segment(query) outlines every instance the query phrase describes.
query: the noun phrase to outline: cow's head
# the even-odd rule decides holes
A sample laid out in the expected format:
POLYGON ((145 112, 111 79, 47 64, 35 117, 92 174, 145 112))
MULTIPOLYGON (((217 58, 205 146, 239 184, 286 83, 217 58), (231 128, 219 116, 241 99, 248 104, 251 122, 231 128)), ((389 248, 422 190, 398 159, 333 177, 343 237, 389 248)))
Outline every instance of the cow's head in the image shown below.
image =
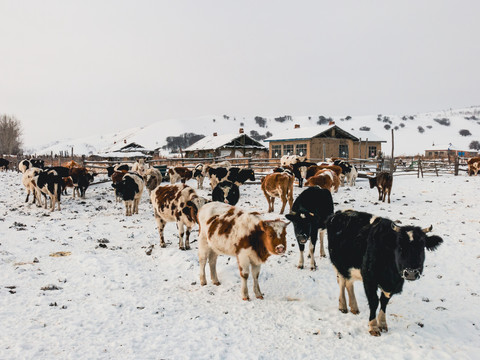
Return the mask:
POLYGON ((255 181, 255 177, 254 170, 250 169, 246 169, 244 170, 246 175, 245 176, 246 179, 248 180, 255 181))
POLYGON ((284 216, 293 223, 295 234, 297 240, 300 244, 304 244, 308 241, 311 236, 312 229, 314 225, 316 218, 314 213, 306 211, 299 212, 292 212, 284 216))
POLYGON ((411 281, 419 279, 423 271, 423 266, 425 258, 425 249, 432 251, 436 250, 439 245, 443 242, 442 238, 438 236, 427 236, 427 233, 431 231, 433 227, 422 229, 420 227, 408 226, 401 227, 392 223, 392 229, 396 232, 397 240, 395 247, 395 259, 396 265, 401 277, 411 281))
POLYGON ((284 254, 286 250, 286 227, 288 224, 283 221, 279 220, 265 220, 260 222, 260 227, 265 235, 264 239, 265 239, 264 245, 270 254, 279 255, 284 254))
POLYGON ((377 184, 377 178, 375 177, 368 177, 369 183, 371 189, 374 188, 377 184))
POLYGON ((200 176, 204 176, 202 170, 204 169, 199 168, 195 168, 193 172, 193 178, 196 178, 200 176))

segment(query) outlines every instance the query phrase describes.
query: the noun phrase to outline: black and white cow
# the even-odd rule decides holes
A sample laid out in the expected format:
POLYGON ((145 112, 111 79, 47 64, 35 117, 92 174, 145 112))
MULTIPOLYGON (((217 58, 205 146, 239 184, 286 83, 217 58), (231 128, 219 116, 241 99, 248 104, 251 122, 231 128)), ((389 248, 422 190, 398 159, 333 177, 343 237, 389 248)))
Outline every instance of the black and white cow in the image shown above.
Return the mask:
POLYGON ((203 189, 203 184, 205 176, 205 168, 204 164, 200 163, 194 167, 193 174, 193 178, 197 180, 197 189, 203 189))
POLYGON ((144 188, 144 183, 143 179, 139 174, 135 173, 128 173, 123 176, 122 180, 111 185, 116 190, 116 194, 122 198, 125 204, 126 212, 126 216, 130 216, 133 214, 138 214, 138 210, 139 204, 144 188))
POLYGON ((25 173, 27 169, 31 168, 32 166, 32 165, 30 161, 31 160, 25 159, 24 160, 20 161, 18 165, 18 170, 22 172, 23 173, 25 173))
POLYGON ((238 203, 240 194, 239 187, 235 184, 229 181, 222 181, 215 187, 212 193, 212 200, 232 205, 236 205, 238 203))
POLYGON ((218 168, 209 168, 208 173, 212 190, 221 182, 227 180, 239 186, 243 184, 248 180, 255 181, 255 175, 253 169, 243 169, 236 167, 224 168, 223 166, 218 168))
POLYGON ((0 158, 0 168, 6 171, 7 170, 8 170, 9 165, 10 161, 6 160, 8 159, 0 158))
POLYGON ((340 287, 339 310, 344 313, 348 312, 344 292, 346 287, 349 297, 349 305, 352 313, 358 315, 359 311, 355 296, 353 283, 357 280, 362 280, 370 309, 369 324, 369 333, 374 336, 380 336, 381 331, 388 331, 385 314, 387 305, 392 295, 401 293, 405 280, 413 281, 419 279, 423 271, 425 256, 425 249, 433 251, 444 241, 438 236, 426 236, 432 230, 432 226, 426 229, 414 226, 398 226, 389 219, 374 216, 368 213, 348 210, 337 212, 327 220, 328 247, 331 261, 337 273, 337 280, 340 287), (380 303, 381 309, 376 319, 376 313, 379 302, 377 289, 381 289, 380 303))
POLYGON ((127 172, 130 170, 130 166, 128 164, 124 164, 117 164, 116 165, 107 167, 107 173, 108 177, 110 177, 112 176, 114 172, 127 172))
POLYGON ((44 160, 40 159, 31 159, 29 160, 32 166, 35 167, 43 169, 45 168, 44 160))
POLYGON ((350 186, 354 186, 357 178, 358 174, 357 170, 355 166, 342 159, 336 159, 333 163, 333 164, 341 167, 342 171, 342 174, 345 176, 340 178, 343 187, 345 181, 350 186))
POLYGON ((316 186, 305 189, 295 200, 290 213, 285 217, 292 222, 294 226, 295 235, 300 249, 300 257, 298 267, 303 269, 304 265, 304 251, 306 242, 310 239, 310 266, 311 270, 316 270, 316 265, 314 257, 315 246, 319 234, 320 236, 320 256, 325 258, 324 243, 323 245, 327 218, 333 213, 334 207, 331 192, 316 186))
POLYGON ((66 167, 62 166, 51 166, 53 167, 49 167, 45 168, 45 171, 54 173, 58 175, 63 178, 62 185, 62 193, 67 196, 66 188, 66 184, 70 183, 67 179, 70 175, 70 169, 66 167))
POLYGON ((294 176, 298 179, 298 183, 300 188, 303 187, 303 182, 307 177, 307 171, 310 166, 315 165, 316 165, 316 163, 303 161, 291 165, 292 167, 294 176))
POLYGON ((55 171, 41 171, 38 175, 34 177, 33 181, 36 187, 36 193, 37 197, 38 205, 42 204, 41 196, 44 195, 45 205, 45 209, 47 209, 47 197, 51 198, 50 199, 50 211, 54 211, 55 207, 55 204, 57 204, 58 210, 61 211, 60 204, 62 188, 62 177, 58 175, 55 171))

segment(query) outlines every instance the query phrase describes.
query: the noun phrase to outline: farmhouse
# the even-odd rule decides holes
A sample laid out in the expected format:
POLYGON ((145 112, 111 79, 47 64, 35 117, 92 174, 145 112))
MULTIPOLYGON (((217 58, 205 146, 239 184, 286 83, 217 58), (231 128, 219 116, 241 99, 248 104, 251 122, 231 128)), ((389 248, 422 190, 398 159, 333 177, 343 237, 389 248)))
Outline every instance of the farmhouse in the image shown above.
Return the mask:
POLYGON ((268 157, 268 150, 264 145, 245 134, 241 128, 238 134, 229 134, 219 135, 216 133, 210 136, 205 137, 184 150, 186 158, 208 158, 220 156, 235 157, 248 157, 246 156, 264 157, 268 157))
POLYGON ((456 147, 450 143, 451 144, 445 145, 437 145, 433 144, 429 149, 425 150, 425 157, 430 158, 446 158, 450 156, 465 157, 472 157, 477 156, 478 152, 473 150, 460 149, 456 147))
POLYGON ((363 158, 376 157, 382 149, 380 145, 386 141, 379 138, 374 134, 368 131, 348 132, 337 126, 334 122, 329 122, 331 124, 305 128, 301 128, 296 124, 294 128, 275 135, 265 140, 269 145, 269 158, 279 158, 284 155, 296 155, 305 156, 310 159, 323 159, 329 157, 354 158, 352 157, 363 158))

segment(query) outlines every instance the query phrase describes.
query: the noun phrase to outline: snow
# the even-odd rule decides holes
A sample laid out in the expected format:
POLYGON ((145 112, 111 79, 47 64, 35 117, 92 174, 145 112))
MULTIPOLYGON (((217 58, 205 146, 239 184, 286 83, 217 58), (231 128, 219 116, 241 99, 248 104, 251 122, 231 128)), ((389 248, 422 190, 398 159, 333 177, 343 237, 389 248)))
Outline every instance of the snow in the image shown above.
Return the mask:
MULTIPOLYGON (((219 136, 237 132, 241 127, 249 136, 253 130, 264 136, 268 132, 272 133, 274 139, 283 132, 291 132, 296 124, 300 125, 300 132, 305 128, 316 128, 320 131, 313 130, 306 135, 312 136, 324 129, 325 125, 317 126, 318 115, 306 116, 292 116, 292 120, 281 122, 276 121, 274 116, 266 116, 265 127, 260 127, 255 120, 255 116, 246 116, 220 115, 215 115, 153 121, 151 125, 140 128, 136 127, 108 134, 93 135, 87 138, 71 139, 41 146, 32 147, 27 143, 25 153, 34 154, 58 154, 61 150, 70 154, 72 146, 75 154, 91 155, 96 153, 116 151, 127 144, 134 142, 148 149, 156 149, 166 145, 166 137, 171 136, 177 136, 187 133, 201 134, 208 136, 216 132, 219 136)), ((394 115, 383 115, 351 116, 330 116, 338 127, 364 140, 368 138, 370 142, 377 140, 387 141, 382 146, 382 152, 391 154, 391 128, 395 129, 395 156, 422 154, 434 144, 451 144, 456 148, 468 151, 471 141, 480 141, 480 106, 471 108, 440 111, 420 114, 394 115), (441 125, 435 119, 449 118, 450 126, 441 125), (460 130, 467 130, 472 134, 466 137, 459 134, 460 130), (419 132, 419 127, 423 128, 423 133, 419 132), (367 128, 371 129, 367 131, 359 130, 367 128)))
MULTIPOLYGON (((477 359, 480 348, 480 284, 478 280, 480 268, 480 204, 473 194, 478 191, 480 177, 446 175, 441 177, 395 176, 391 204, 377 202, 377 191, 369 189, 366 179, 359 179, 355 188, 342 187, 334 196, 335 210, 353 208, 410 224, 426 227, 433 223, 433 234, 441 236, 444 242, 436 252, 426 252, 424 275, 419 281, 405 283, 403 294, 393 296, 387 309, 389 332, 376 339, 368 334, 368 307, 361 283, 355 284, 360 315, 343 314, 338 311, 338 286, 329 259, 320 259, 316 248, 317 271, 296 269, 299 255, 292 225, 288 226, 288 250, 285 256, 271 256, 261 269, 259 282, 266 299, 241 301, 239 275, 235 257, 219 256, 217 269, 221 286, 212 285, 207 271, 208 285, 200 287, 197 248, 197 230, 192 235, 192 251, 179 251, 176 225, 168 223, 165 230, 166 248, 160 248, 152 207, 145 192, 138 215, 126 217, 123 204, 116 203, 110 183, 95 184, 88 189, 86 199, 73 199, 70 195, 62 197, 62 210, 51 213, 34 205, 24 203, 25 195, 19 172, 2 172, 0 194, 0 319, 1 326, 0 359, 62 358, 75 359, 308 359, 367 359, 387 357, 397 359, 477 359), (150 257, 144 252, 151 244, 156 244, 150 257), (60 251, 71 253, 61 257, 49 256, 60 251), (59 290, 40 290, 51 285, 59 290)), ((266 212, 267 203, 258 184, 242 185, 239 207, 266 212)), ((278 217, 279 203, 276 199, 276 214, 268 214, 269 219, 278 217)), ((208 196, 209 190, 199 190, 200 195, 208 196)), ((303 190, 295 187, 295 197, 303 190)))

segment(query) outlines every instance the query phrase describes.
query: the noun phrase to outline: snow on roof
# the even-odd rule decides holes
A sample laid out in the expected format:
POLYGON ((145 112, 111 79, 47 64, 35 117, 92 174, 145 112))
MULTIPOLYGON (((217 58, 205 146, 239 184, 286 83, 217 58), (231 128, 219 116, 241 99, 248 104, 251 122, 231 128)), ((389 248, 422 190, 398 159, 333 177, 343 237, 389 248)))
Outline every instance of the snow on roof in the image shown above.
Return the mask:
POLYGON ((387 142, 387 140, 381 138, 373 132, 369 131, 354 130, 350 130, 349 133, 362 140, 363 141, 367 140, 371 142, 387 142))
POLYGON ((444 144, 436 145, 434 144, 426 149, 427 151, 430 150, 446 150, 465 151, 473 151, 460 148, 449 143, 450 144, 444 144))
POLYGON ((94 155, 96 156, 108 158, 127 158, 140 157, 149 158, 152 156, 148 155, 143 154, 145 153, 139 152, 122 152, 116 151, 118 152, 113 152, 99 153, 94 155))
POLYGON ((266 142, 284 140, 296 140, 309 139, 326 131, 336 126, 334 125, 319 125, 321 126, 309 127, 302 127, 283 131, 276 134, 269 138, 265 139, 266 142))
MULTIPOLYGON (((187 148, 183 151, 188 151, 209 150, 216 149, 225 145, 231 142, 240 137, 245 136, 252 138, 245 134, 236 134, 226 134, 214 136, 213 135, 207 136, 198 141, 187 148)), ((264 145, 253 139, 251 140, 257 143, 259 147, 264 145)), ((246 147, 250 147, 248 144, 246 147)))

